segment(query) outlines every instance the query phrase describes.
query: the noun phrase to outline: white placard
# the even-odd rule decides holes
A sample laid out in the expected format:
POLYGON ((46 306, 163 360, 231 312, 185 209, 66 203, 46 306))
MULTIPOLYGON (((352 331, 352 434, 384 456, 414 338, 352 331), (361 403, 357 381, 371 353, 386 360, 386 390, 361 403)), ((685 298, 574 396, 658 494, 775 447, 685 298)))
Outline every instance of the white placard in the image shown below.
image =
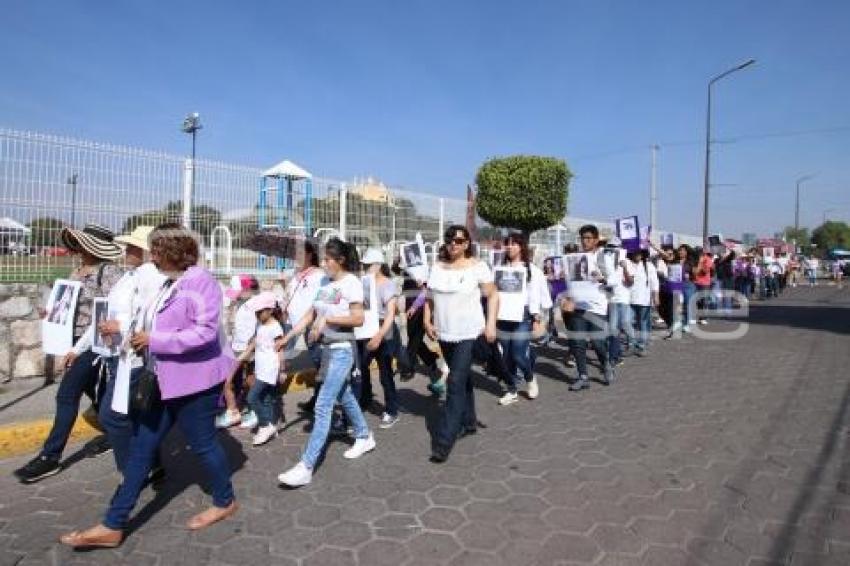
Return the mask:
POLYGON ((364 300, 363 304, 364 312, 364 322, 362 326, 354 328, 355 338, 359 340, 364 339, 369 339, 375 336, 379 329, 379 316, 378 316, 380 305, 378 304, 377 287, 375 276, 370 274, 362 277, 361 280, 363 286, 364 300))
POLYGON ((412 278, 419 282, 428 281, 429 269, 423 241, 421 234, 417 232, 415 242, 406 242, 401 245, 401 258, 402 266, 412 278))
POLYGON ((490 250, 489 256, 489 260, 491 268, 494 268, 503 264, 505 257, 505 250, 501 249, 490 250))
POLYGON ((683 266, 680 264, 668 264, 668 282, 679 283, 683 281, 683 266))
POLYGON ((104 336, 98 330, 98 325, 102 322, 115 319, 115 312, 110 312, 107 298, 94 298, 92 309, 91 332, 93 337, 92 348, 92 352, 99 355, 106 356, 111 356, 117 354, 118 350, 117 345, 112 345, 110 339, 118 339, 114 336, 104 336))
POLYGON ((763 257, 766 258, 774 258, 775 256, 775 251, 773 247, 767 247, 763 248, 763 257))
POLYGON ((522 322, 527 301, 526 296, 527 274, 526 270, 512 267, 500 266, 494 268, 494 282, 499 294, 499 309, 497 319, 507 321, 522 322))
POLYGON ((565 276, 568 282, 569 295, 577 305, 590 304, 597 300, 599 296, 600 284, 597 279, 601 277, 598 264, 598 253, 574 253, 563 256, 565 276))
POLYGON ((628 217, 617 219, 617 231, 621 241, 632 240, 639 240, 640 236, 638 226, 637 216, 628 217))
POLYGON ((81 286, 80 282, 58 278, 55 282, 48 301, 45 317, 42 322, 42 349, 45 354, 64 356, 72 348, 74 319, 78 299, 81 286))

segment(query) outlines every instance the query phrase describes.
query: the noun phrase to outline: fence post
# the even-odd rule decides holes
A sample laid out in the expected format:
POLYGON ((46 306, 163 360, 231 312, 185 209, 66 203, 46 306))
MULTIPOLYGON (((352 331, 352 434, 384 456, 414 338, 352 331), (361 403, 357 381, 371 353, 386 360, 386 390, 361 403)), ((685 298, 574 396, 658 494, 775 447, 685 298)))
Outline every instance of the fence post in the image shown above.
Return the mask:
POLYGON ((182 210, 182 223, 187 229, 191 230, 191 211, 193 196, 193 190, 194 164, 192 159, 186 159, 184 162, 182 210))
POLYGON ((444 205, 445 201, 443 197, 440 197, 439 202, 439 222, 438 241, 442 240, 444 232, 444 205))
POLYGON ((312 237, 312 179, 308 178, 305 183, 304 219, 305 229, 305 237, 312 237))
POLYGON ((339 235, 340 239, 345 240, 346 238, 346 228, 347 206, 347 187, 345 183, 342 183, 339 192, 339 235))

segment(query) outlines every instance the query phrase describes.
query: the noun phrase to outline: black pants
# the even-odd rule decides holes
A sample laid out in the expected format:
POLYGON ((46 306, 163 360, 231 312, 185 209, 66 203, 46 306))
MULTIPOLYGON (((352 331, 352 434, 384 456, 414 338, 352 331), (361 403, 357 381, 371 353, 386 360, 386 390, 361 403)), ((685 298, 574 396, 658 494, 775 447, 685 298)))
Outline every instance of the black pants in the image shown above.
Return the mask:
POLYGON ((433 438, 433 444, 450 450, 460 432, 465 428, 475 428, 477 421, 474 399, 474 393, 471 369, 475 339, 456 342, 439 342, 450 371, 447 383, 447 389, 446 400, 440 420, 434 431, 433 438))
POLYGON ((424 320, 421 308, 416 314, 407 321, 407 333, 408 341, 405 354, 399 357, 402 358, 402 367, 405 372, 413 372, 415 369, 417 357, 431 370, 436 369, 436 364, 438 357, 434 352, 430 350, 424 342, 424 320))
POLYGON ((575 310, 569 320, 568 333, 570 349, 575 358, 578 373, 580 377, 587 377, 587 344, 588 340, 596 352, 603 369, 609 364, 609 357, 607 337, 607 317, 586 311, 575 310))

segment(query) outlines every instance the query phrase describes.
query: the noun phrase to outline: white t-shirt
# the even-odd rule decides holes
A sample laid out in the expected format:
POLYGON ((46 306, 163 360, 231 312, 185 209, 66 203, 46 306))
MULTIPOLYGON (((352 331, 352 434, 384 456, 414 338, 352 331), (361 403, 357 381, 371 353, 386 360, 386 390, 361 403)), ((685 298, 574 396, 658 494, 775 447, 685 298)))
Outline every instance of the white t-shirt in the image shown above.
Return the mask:
POLYGON ((272 385, 277 385, 280 368, 280 357, 278 353, 275 349, 275 340, 280 337, 283 337, 283 331, 280 324, 276 320, 272 319, 268 323, 258 325, 256 334, 254 358, 255 364, 255 372, 256 378, 265 383, 272 385))
POLYGON ((628 272, 633 278, 633 284, 630 289, 630 304, 642 306, 651 306, 651 301, 652 293, 658 291, 658 278, 656 268, 649 262, 644 263, 640 261, 636 263, 629 261, 626 266, 628 272))
MULTIPOLYGON (((602 288, 602 284, 592 281, 570 281, 567 288, 567 294, 574 303, 577 310, 584 310, 602 316, 606 316, 608 312, 608 299, 602 288)), ((610 265, 605 266, 604 255, 600 250, 595 252, 584 252, 588 259, 588 273, 597 273, 604 277, 609 277, 613 269, 610 265)))
POLYGON ((258 324, 255 312, 246 300, 238 308, 234 320, 234 325, 231 346, 234 352, 244 352, 248 346, 248 344, 257 332, 258 324))
POLYGON ((428 286, 433 298, 435 327, 441 341, 453 342, 475 339, 483 332, 486 323, 481 302, 480 285, 493 282, 493 274, 485 263, 478 261, 463 269, 450 269, 438 262, 432 268, 428 282, 428 286))
POLYGON ((324 271, 317 267, 311 267, 294 275, 287 284, 284 294, 284 304, 286 304, 287 320, 291 326, 295 326, 304 316, 312 305, 321 286, 327 283, 328 279, 324 271))
MULTIPOLYGON (((362 304, 364 300, 363 287, 360 278, 350 273, 348 273, 338 281, 328 280, 318 291, 313 304, 318 317, 333 317, 348 316, 350 312, 350 306, 353 302, 362 304)), ((354 334, 351 328, 334 325, 326 325, 323 331, 323 342, 339 344, 339 347, 350 345, 349 341, 354 340, 354 334)))

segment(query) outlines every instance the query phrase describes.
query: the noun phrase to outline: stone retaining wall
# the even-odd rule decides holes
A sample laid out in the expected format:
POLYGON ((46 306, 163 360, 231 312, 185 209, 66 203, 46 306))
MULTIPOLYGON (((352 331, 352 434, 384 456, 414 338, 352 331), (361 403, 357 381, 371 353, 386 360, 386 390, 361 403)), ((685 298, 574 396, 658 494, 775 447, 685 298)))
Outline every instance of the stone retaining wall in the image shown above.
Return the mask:
POLYGON ((48 287, 36 284, 0 284, 0 382, 32 378, 44 378, 46 374, 46 359, 41 349, 41 323, 39 317, 39 310, 50 291, 48 287))

